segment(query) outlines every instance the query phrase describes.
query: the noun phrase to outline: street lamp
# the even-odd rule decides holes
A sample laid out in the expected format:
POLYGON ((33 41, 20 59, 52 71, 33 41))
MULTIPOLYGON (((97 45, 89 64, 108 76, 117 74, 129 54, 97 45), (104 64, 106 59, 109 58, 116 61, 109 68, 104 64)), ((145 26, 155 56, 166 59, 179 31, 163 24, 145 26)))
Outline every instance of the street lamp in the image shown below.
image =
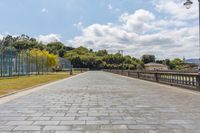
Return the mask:
POLYGON ((192 1, 188 0, 184 3, 184 6, 188 9, 190 9, 193 3, 192 1))
MULTIPOLYGON (((200 0, 198 0, 199 6, 199 58, 198 61, 199 59, 198 69, 199 75, 200 73, 200 0)), ((193 3, 191 0, 187 0, 184 4, 184 6, 188 9, 190 9, 193 3)))

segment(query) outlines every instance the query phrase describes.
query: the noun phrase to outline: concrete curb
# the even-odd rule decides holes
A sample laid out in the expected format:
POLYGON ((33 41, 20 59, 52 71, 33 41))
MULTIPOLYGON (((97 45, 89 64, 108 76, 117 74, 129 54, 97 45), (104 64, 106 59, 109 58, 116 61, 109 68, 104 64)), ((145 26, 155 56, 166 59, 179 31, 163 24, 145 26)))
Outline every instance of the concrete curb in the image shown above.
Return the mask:
POLYGON ((8 102, 21 97, 24 96, 28 95, 29 94, 40 90, 44 88, 52 85, 57 84, 61 82, 66 81, 70 79, 72 79, 84 74, 86 73, 81 73, 76 75, 63 79, 53 82, 47 83, 48 84, 43 84, 33 87, 25 89, 18 91, 16 91, 12 93, 4 95, 0 97, 0 105, 8 102))

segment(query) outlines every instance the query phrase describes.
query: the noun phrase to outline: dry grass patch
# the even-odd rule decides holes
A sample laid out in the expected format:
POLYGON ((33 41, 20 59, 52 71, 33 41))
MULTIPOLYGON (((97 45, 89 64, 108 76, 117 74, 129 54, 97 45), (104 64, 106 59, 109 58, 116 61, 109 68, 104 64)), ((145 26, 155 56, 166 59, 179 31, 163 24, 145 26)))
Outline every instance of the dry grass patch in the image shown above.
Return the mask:
POLYGON ((4 78, 0 79, 0 96, 24 89, 33 87, 48 83, 62 79, 66 78, 70 76, 68 73, 52 73, 48 75, 36 75, 20 77, 6 78, 4 78))

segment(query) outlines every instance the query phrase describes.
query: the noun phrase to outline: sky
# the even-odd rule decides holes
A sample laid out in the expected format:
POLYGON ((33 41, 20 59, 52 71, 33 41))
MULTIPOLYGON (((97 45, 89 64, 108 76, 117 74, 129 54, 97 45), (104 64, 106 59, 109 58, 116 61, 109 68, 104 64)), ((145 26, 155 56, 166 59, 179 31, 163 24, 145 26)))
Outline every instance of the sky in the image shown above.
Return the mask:
POLYGON ((187 0, 107 0, 0 0, 0 39, 8 34, 13 35, 27 34, 28 35, 36 38, 46 44, 52 41, 62 41, 65 45, 75 47, 83 46, 95 50, 106 49, 111 53, 115 53, 119 50, 124 50, 124 53, 138 58, 145 54, 154 54, 158 59, 169 58, 173 58, 177 57, 182 58, 198 58, 198 0, 193 0, 193 4, 191 9, 186 9, 182 4, 187 0))

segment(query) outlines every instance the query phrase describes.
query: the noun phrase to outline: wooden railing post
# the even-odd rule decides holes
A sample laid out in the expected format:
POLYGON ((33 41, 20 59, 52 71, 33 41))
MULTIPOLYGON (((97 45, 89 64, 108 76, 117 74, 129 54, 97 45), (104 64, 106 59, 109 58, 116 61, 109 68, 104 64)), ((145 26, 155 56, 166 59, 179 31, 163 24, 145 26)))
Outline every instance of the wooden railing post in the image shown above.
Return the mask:
POLYGON ((200 90, 200 75, 199 73, 196 77, 196 86, 197 90, 200 90))
POLYGON ((158 82, 159 81, 158 78, 158 73, 153 74, 155 75, 155 81, 158 82))
POLYGON ((139 80, 140 77, 140 72, 137 72, 137 76, 139 80))

